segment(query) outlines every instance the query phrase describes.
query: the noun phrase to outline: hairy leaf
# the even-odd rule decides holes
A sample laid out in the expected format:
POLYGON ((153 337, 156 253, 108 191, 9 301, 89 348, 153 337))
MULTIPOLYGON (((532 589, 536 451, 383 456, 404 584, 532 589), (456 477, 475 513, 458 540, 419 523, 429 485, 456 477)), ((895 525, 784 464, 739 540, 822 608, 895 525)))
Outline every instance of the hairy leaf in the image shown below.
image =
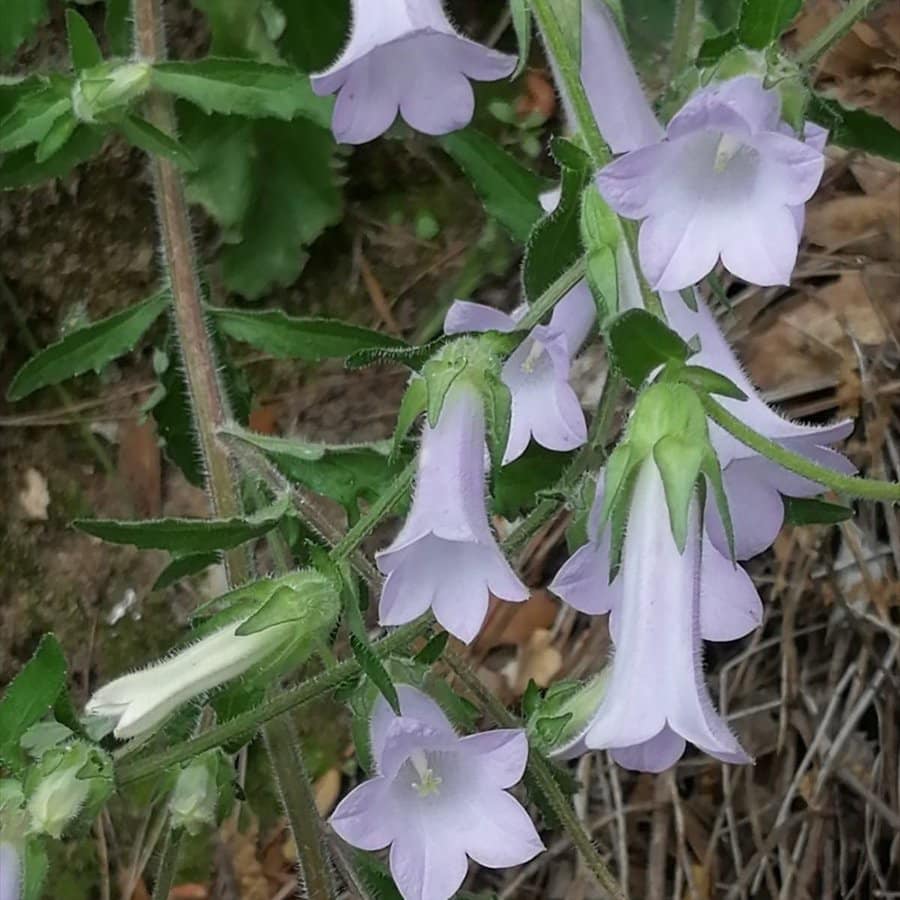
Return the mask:
POLYGON ((885 119, 861 109, 848 109, 835 101, 819 95, 812 95, 806 111, 807 118, 828 129, 832 142, 848 149, 858 149, 900 163, 900 131, 885 119))
POLYGON ((763 49, 774 43, 788 27, 799 12, 802 6, 802 0, 743 0, 740 16, 739 37, 744 44, 755 49, 763 49))
POLYGON ((614 363, 632 387, 638 388, 654 369, 669 362, 683 362, 690 356, 690 349, 680 336, 651 314, 643 310, 629 310, 615 319, 610 327, 609 341, 614 363))
POLYGON ((0 60, 11 56, 25 40, 31 36, 36 28, 47 16, 47 0, 2 0, 2 24, 0 24, 0 60))
POLYGON ((170 297, 167 291, 163 291, 132 307, 107 318, 75 330, 58 342, 49 346, 33 357, 18 371, 8 389, 7 396, 12 401, 20 400, 40 388, 57 383, 90 370, 98 371, 111 361, 131 350, 138 341, 168 306, 170 297))

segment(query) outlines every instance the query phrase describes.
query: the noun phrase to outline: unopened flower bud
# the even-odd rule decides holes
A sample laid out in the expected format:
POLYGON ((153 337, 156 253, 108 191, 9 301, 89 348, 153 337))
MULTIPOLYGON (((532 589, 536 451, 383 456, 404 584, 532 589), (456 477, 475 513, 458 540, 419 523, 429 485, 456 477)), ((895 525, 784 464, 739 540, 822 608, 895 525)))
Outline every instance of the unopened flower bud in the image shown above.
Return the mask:
POLYGON ((193 836, 200 833, 204 828, 215 824, 219 798, 218 783, 218 771, 223 758, 219 751, 214 751, 195 758, 180 772, 169 802, 169 808, 172 828, 183 829, 193 836))
POLYGON ((76 118, 87 123, 94 123, 110 113, 124 109, 134 100, 142 96, 149 89, 151 77, 151 67, 145 63, 132 62, 118 65, 103 64, 83 72, 78 79, 72 89, 72 107, 76 118))

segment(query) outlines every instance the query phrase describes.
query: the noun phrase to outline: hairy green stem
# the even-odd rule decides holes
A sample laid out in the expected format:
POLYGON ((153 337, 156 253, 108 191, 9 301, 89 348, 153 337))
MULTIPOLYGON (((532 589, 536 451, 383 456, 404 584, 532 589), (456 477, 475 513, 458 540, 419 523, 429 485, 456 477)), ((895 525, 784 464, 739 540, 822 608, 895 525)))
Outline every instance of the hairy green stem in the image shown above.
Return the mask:
MULTIPOLYGON (((553 775, 548 762, 540 753, 532 748, 529 755, 528 772, 542 794, 546 798, 592 876, 609 897, 620 900, 625 897, 621 888, 597 850, 590 835, 563 794, 553 775)), ((443 659, 464 685, 475 696, 485 712, 502 728, 522 728, 522 723, 486 687, 464 659, 448 648, 443 655, 443 659)))
POLYGON ((335 883, 325 844, 321 821, 316 809, 315 798, 293 725, 288 716, 283 716, 267 724, 262 730, 284 809, 288 817, 297 849, 298 857, 301 895, 308 900, 331 900, 335 895, 335 883))
POLYGON ((850 0, 841 12, 836 16, 807 44, 795 55, 794 60, 799 66, 808 66, 813 64, 835 44, 844 37, 857 22, 878 6, 881 0, 850 0))
MULTIPOLYGON (((215 355, 207 325, 184 186, 179 170, 169 159, 150 155, 167 274, 173 297, 173 315, 202 456, 207 476, 207 485, 214 516, 228 518, 241 514, 241 502, 227 451, 217 438, 216 430, 231 418, 228 401, 219 378, 215 355)), ((136 52, 142 60, 151 63, 166 57, 161 0, 133 0, 133 12, 136 52)), ((164 133, 175 134, 176 124, 171 98, 159 92, 152 92, 147 99, 145 111, 148 121, 164 133)), ((246 548, 236 548, 226 554, 225 559, 232 584, 236 586, 248 581, 251 576, 246 548)))
POLYGON ((708 395, 700 395, 706 413, 713 421, 745 445, 790 471, 822 485, 836 492, 853 498, 900 503, 900 484, 851 476, 823 467, 759 434, 736 417, 708 395))
POLYGON ((158 867, 152 896, 153 900, 168 900, 171 890, 174 885, 183 838, 183 831, 179 829, 170 831, 165 836, 158 867))
POLYGON ((697 0, 678 0, 678 8, 674 26, 673 39, 670 53, 669 68, 670 78, 674 78, 686 68, 690 60, 691 43, 697 16, 697 0))
MULTIPOLYGON (((126 785, 139 781, 209 750, 254 735, 262 725, 292 710, 326 695, 360 674, 361 668, 354 658, 341 663, 323 673, 281 693, 269 700, 197 736, 165 751, 130 760, 127 747, 120 755, 116 767, 116 779, 119 785, 126 785)), ((372 649, 381 657, 404 648, 430 629, 433 619, 427 617, 397 629, 386 637, 372 644, 372 649)))

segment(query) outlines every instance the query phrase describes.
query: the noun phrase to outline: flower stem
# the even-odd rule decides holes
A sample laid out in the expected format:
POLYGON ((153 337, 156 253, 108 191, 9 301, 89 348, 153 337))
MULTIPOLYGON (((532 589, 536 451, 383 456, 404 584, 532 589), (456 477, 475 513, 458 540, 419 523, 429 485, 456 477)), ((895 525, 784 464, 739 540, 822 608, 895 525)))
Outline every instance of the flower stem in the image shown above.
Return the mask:
POLYGON ((161 854, 152 896, 154 900, 168 900, 175 880, 184 832, 180 829, 169 831, 165 838, 161 854))
MULTIPOLYGON (((240 515, 241 504, 227 451, 217 438, 216 430, 231 418, 228 401, 219 379, 214 351, 207 326, 183 181, 176 166, 165 158, 151 155, 150 160, 167 272, 173 297, 173 315, 203 461, 214 515, 226 518, 240 515)), ((139 57, 150 64, 166 57, 161 0, 134 0, 133 9, 136 50, 139 57)), ((145 113, 151 124, 167 134, 175 134, 175 119, 171 99, 160 92, 152 92, 147 99, 145 113)), ((232 584, 237 586, 250 579, 249 560, 245 549, 237 548, 226 553, 226 563, 232 584)))
MULTIPOLYGON (((563 794, 553 775, 548 762, 539 752, 532 748, 529 755, 528 772, 548 802, 599 886, 612 898, 625 898, 622 889, 599 854, 592 840, 563 794)), ((484 711, 502 728, 522 728, 522 723, 486 687, 464 659, 455 652, 449 649, 444 652, 443 659, 460 680, 477 699, 484 711)))
MULTIPOLYGON (((197 736, 165 751, 128 761, 128 746, 119 755, 120 762, 116 765, 116 780, 120 786, 134 783, 207 751, 242 738, 249 738, 264 724, 292 710, 326 695, 360 674, 361 668, 354 658, 341 663, 328 670, 197 736)), ((432 619, 426 616, 415 622, 397 629, 386 637, 372 644, 372 649, 381 657, 406 647, 431 627, 432 619)))
POLYGON ((288 717, 282 716, 267 724, 264 729, 264 737, 283 807, 288 817, 297 849, 301 883, 301 894, 308 900, 331 900, 335 895, 334 879, 324 840, 321 821, 317 811, 313 791, 297 740, 293 725, 288 717))
POLYGON ((675 78, 688 65, 692 39, 697 13, 697 0, 679 0, 670 55, 669 66, 670 78, 675 78))
POLYGON ((820 484, 836 492, 853 498, 900 503, 900 484, 846 475, 821 466, 755 432, 708 395, 699 395, 707 414, 713 421, 745 445, 794 473, 820 484))
POLYGON ((850 0, 841 12, 836 16, 807 44, 795 55, 794 60, 799 66, 808 66, 813 64, 846 34, 858 21, 870 13, 882 0, 850 0))

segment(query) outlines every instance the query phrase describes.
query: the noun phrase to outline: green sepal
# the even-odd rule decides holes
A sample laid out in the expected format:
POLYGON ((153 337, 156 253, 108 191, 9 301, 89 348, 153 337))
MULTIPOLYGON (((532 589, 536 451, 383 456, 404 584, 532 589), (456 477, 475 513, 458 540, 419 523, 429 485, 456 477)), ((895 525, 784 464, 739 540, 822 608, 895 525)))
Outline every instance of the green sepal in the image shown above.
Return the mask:
POLYGON ((497 376, 491 373, 485 378, 484 389, 484 405, 488 448, 494 473, 498 473, 502 467, 506 447, 508 442, 511 423, 512 405, 512 394, 506 384, 497 376))
POLYGON ((422 374, 427 386, 427 397, 426 408, 428 425, 433 428, 437 426, 447 395, 453 385, 469 364, 466 356, 453 354, 442 354, 428 362, 423 369, 422 374))
POLYGON ((575 682, 560 682, 551 686, 528 718, 527 727, 539 751, 549 754, 560 751, 573 743, 587 730, 606 694, 611 669, 608 665, 599 674, 583 684, 575 682))
POLYGON ((522 73, 527 65, 530 52, 533 27, 530 7, 526 0, 510 0, 510 13, 518 45, 518 62, 516 68, 511 77, 513 79, 518 78, 522 73))
POLYGON ((421 650, 413 657, 413 663, 421 665, 430 666, 438 661, 446 648, 450 637, 449 632, 443 631, 433 636, 421 650))
POLYGON ((400 454, 402 446, 419 415, 426 410, 428 402, 428 383, 425 378, 414 375, 409 382, 401 402, 397 417, 397 421, 394 432, 391 454, 393 460, 400 454))
POLYGON ((679 554, 684 553, 689 525, 691 505, 695 498, 697 480, 702 466, 705 449, 703 445, 677 435, 672 434, 663 437, 654 445, 653 456, 663 484, 672 532, 679 554))
POLYGON ((619 296, 619 270, 616 250, 607 247, 589 252, 586 261, 586 279, 596 307, 598 320, 602 328, 618 312, 619 296))
POLYGON ((351 633, 350 642, 353 654, 365 675, 372 681, 397 716, 401 715, 399 700, 396 688, 386 668, 370 646, 355 634, 351 633))
POLYGON ((291 623, 292 641, 301 638, 310 642, 331 631, 339 616, 341 607, 339 589, 331 578, 314 569, 309 569, 284 577, 273 584, 275 588, 259 609, 236 629, 235 634, 239 636, 250 635, 291 623))
POLYGON ((830 503, 818 498, 800 498, 784 496, 785 520, 788 524, 797 525, 821 524, 828 525, 836 524, 853 518, 854 512, 852 508, 840 504, 830 503))
POLYGON ((676 371, 678 379, 706 393, 718 395, 745 402, 748 398, 745 392, 736 386, 733 381, 713 370, 705 367, 688 365, 676 371))
POLYGON ((710 443, 705 452, 701 469, 712 492, 723 526, 725 533, 731 560, 735 562, 735 535, 721 468, 718 458, 710 443))

